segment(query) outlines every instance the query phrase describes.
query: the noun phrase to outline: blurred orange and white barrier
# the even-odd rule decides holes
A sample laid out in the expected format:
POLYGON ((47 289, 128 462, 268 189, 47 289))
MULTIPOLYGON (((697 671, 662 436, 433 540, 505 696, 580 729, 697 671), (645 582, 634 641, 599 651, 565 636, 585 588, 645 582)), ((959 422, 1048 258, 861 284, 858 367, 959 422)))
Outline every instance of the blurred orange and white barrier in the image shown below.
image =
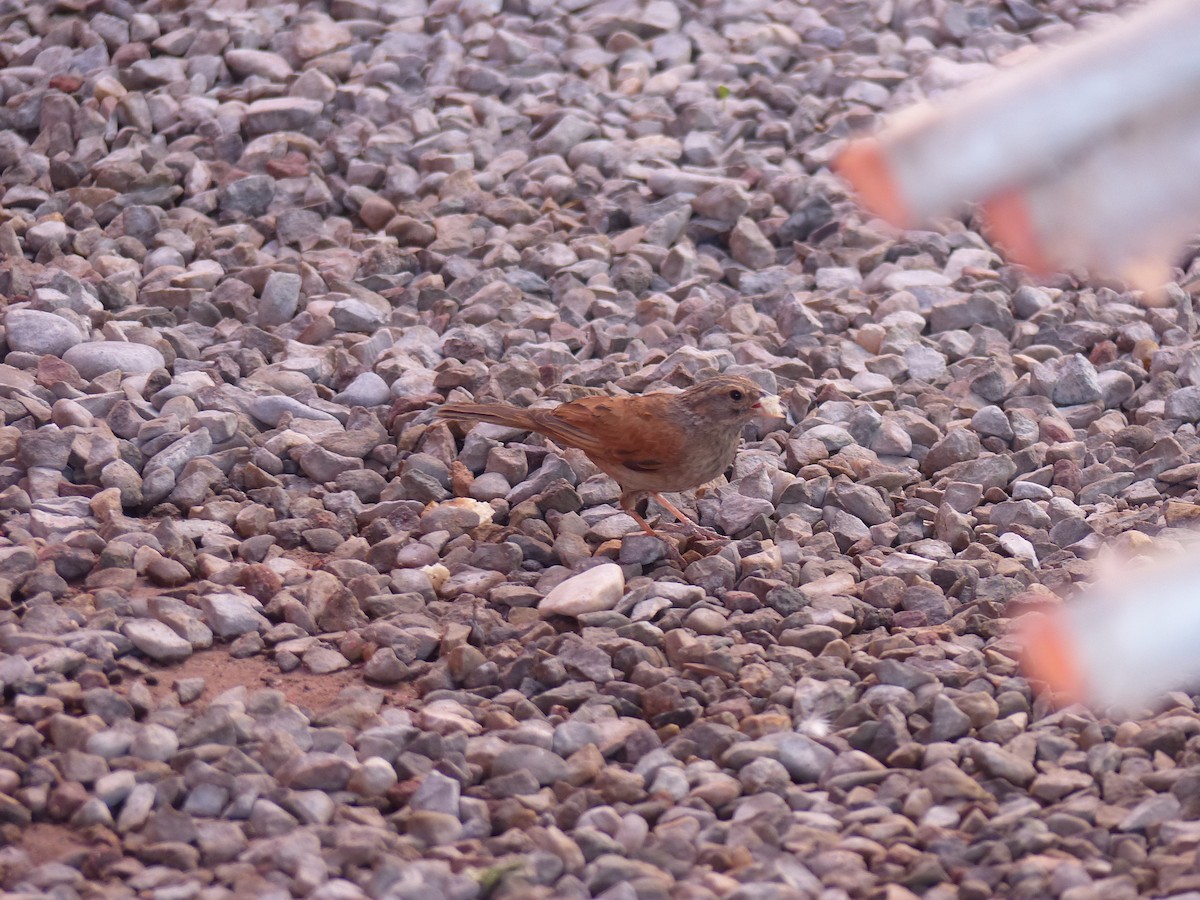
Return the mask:
POLYGON ((1048 613, 1027 616, 1018 631, 1023 672, 1041 689, 1048 690, 1059 705, 1081 702, 1099 711, 1132 712, 1170 690, 1200 689, 1200 579, 1195 562, 1182 555, 1173 559, 1143 560, 1126 573, 1101 575, 1096 583, 1071 602, 1048 613))
POLYGON ((1159 0, 1129 16, 1124 22, 965 87, 946 100, 920 104, 899 113, 878 135, 851 142, 835 161, 835 168, 850 182, 867 208, 900 227, 917 227, 970 203, 982 203, 989 234, 1012 259, 1040 272, 1084 268, 1098 275, 1118 275, 1146 288, 1162 283, 1172 256, 1200 226, 1200 1, 1159 0))

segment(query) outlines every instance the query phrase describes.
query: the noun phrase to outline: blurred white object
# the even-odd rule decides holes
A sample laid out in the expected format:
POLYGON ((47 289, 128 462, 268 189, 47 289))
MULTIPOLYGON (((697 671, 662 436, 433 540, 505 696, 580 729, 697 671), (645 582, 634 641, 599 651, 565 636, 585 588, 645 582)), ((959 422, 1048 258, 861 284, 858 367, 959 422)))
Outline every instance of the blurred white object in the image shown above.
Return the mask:
POLYGON ((1179 560, 1147 564, 1142 569, 1107 578, 1064 607, 1026 623, 1021 636, 1023 669, 1032 680, 1043 683, 1061 702, 1082 702, 1096 709, 1135 708, 1165 692, 1177 689, 1200 688, 1200 567, 1193 561, 1179 560))
POLYGON ((1120 274, 1143 285, 1165 272, 1170 257, 1200 225, 1200 59, 1200 1, 1159 0, 1115 26, 963 88, 944 103, 924 103, 899 113, 879 135, 850 143, 835 163, 869 209, 901 227, 915 227, 973 201, 983 203, 989 233, 1017 261, 1040 271, 1085 267, 1099 274, 1120 274))

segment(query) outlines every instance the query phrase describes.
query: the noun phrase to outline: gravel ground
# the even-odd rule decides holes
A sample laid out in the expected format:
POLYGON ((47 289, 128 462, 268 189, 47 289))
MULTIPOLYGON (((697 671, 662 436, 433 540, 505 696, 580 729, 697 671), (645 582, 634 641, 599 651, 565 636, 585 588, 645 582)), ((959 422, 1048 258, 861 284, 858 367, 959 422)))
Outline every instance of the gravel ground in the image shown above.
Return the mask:
POLYGON ((331 0, 327 2, 0 0, 0 416, 0 885, 10 897, 95 898, 743 898, 1200 898, 1200 718, 1191 695, 1172 693, 1135 724, 1049 707, 1018 673, 1008 621, 1091 576, 1100 547, 1172 546, 1198 514, 1200 362, 1189 250, 1160 306, 1115 286, 1063 279, 1032 287, 963 220, 895 236, 857 210, 827 166, 843 139, 891 110, 984 73, 998 57, 1110 19, 1115 2, 895 0, 689 3, 684 0, 331 0), (616 508, 617 487, 581 456, 512 430, 434 422, 431 409, 446 398, 565 399, 587 391, 683 387, 719 371, 746 374, 782 396, 793 423, 748 433, 728 481, 683 504, 733 542, 680 543, 685 567, 616 508))

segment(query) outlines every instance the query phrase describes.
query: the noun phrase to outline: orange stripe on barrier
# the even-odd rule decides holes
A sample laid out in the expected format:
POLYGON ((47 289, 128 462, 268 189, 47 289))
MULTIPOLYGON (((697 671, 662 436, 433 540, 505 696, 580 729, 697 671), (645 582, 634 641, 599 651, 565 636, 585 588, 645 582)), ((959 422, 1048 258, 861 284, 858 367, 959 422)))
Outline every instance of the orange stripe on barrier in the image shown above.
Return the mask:
POLYGON ((877 140, 868 138, 851 142, 836 158, 833 165, 834 170, 851 184, 865 207, 873 213, 899 227, 906 228, 915 226, 910 212, 893 178, 883 145, 877 140))
POLYGON ((1085 684, 1068 636, 1061 619, 1055 616, 1039 616, 1023 629, 1021 635, 1023 647, 1021 665, 1030 680, 1044 683, 1048 691, 1055 695, 1061 706, 1080 701, 1085 697, 1085 684))
POLYGON ((986 230, 993 242, 1015 261, 1042 275, 1054 272, 1055 267, 1043 252, 1035 230, 1029 205, 1025 194, 1017 190, 1008 190, 990 198, 982 204, 986 230))

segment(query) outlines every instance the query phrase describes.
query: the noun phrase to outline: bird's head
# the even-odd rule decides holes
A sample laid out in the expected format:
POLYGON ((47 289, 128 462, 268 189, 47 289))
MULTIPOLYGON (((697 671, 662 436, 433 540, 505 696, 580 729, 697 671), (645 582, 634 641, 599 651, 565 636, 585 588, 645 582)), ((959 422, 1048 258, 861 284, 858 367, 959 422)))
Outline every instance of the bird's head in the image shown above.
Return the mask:
POLYGON ((679 399, 691 412, 704 420, 715 424, 740 426, 758 417, 771 418, 785 418, 785 413, 778 397, 768 393, 747 377, 732 375, 721 375, 704 381, 686 390, 679 395, 679 399))

